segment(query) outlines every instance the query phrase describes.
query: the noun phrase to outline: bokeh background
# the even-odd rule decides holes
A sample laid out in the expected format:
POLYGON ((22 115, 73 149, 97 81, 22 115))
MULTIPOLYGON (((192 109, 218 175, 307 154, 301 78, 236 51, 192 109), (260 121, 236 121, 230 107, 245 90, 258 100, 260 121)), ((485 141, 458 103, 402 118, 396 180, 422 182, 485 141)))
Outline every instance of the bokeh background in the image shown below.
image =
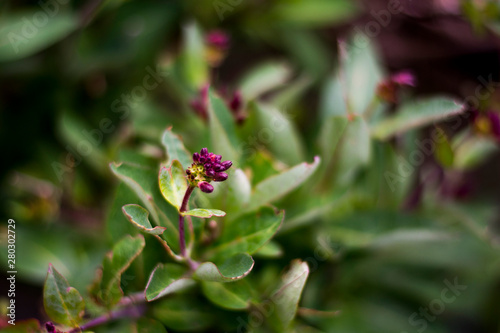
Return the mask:
MULTIPOLYGON (((475 122, 477 111, 500 112, 500 34, 500 3, 492 0, 365 0, 285 0, 251 1, 244 0, 124 1, 17 0, 0 2, 0 137, 2 156, 0 166, 0 214, 4 222, 13 217, 18 225, 18 297, 18 319, 35 318, 46 320, 42 307, 42 287, 48 263, 58 264, 75 286, 85 289, 111 242, 109 218, 117 183, 107 164, 127 154, 127 146, 158 157, 157 144, 163 130, 170 125, 184 137, 187 147, 196 150, 202 136, 197 134, 206 117, 195 102, 206 79, 230 100, 242 79, 254 68, 268 64, 275 69, 268 82, 277 81, 281 94, 271 91, 258 97, 265 101, 281 98, 303 140, 308 161, 319 150, 316 138, 331 81, 339 63, 339 41, 362 35, 361 43, 372 43, 385 79, 400 71, 411 71, 417 84, 403 93, 412 98, 445 94, 461 101, 475 95, 480 102, 466 104, 471 116, 456 130, 443 125, 450 139, 464 129, 494 133, 475 122), (180 57, 191 66, 188 73, 179 74, 173 64, 180 57), (85 154, 77 153, 82 140, 95 140, 85 154), (136 87, 151 84, 145 95, 130 97, 136 87), (210 66, 196 68, 200 54, 210 66), (208 37, 213 36, 200 48, 195 39, 208 37), (145 84, 145 75, 154 78, 145 84), (189 77, 184 83, 178 77, 189 77)), ((419 326, 408 325, 408 317, 440 296, 445 278, 451 281, 458 276, 468 287, 436 320, 427 321, 425 332, 499 332, 500 271, 498 265, 498 231, 500 192, 500 156, 494 146, 472 148, 480 156, 472 168, 441 171, 446 181, 425 183, 429 171, 422 166, 415 174, 409 194, 399 204, 365 206, 362 200, 337 206, 339 213, 319 218, 322 228, 298 227, 276 236, 286 255, 277 261, 283 266, 293 258, 307 258, 315 252, 318 232, 330 235, 330 247, 343 253, 335 261, 321 264, 312 274, 302 302, 308 305, 343 311, 343 316, 316 322, 317 328, 330 332, 415 332, 419 326), (365 239, 406 226, 425 226, 430 224, 442 230, 460 223, 466 226, 460 237, 427 243, 409 242, 366 244, 365 239), (434 205, 426 205, 425 193, 429 193, 434 205), (446 206, 448 210, 437 212, 435 206, 446 206)), ((243 123, 252 111, 243 109, 236 119, 243 123)), ((8 287, 2 274, 1 290, 8 287)), ((398 146, 398 139, 389 143, 398 146)))

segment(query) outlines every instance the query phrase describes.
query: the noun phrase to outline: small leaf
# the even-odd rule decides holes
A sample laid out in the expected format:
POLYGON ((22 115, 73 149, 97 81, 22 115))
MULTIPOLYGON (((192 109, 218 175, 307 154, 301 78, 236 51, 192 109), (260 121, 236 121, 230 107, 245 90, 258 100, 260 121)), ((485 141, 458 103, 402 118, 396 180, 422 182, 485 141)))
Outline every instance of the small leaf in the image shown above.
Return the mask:
POLYGON ((183 290, 195 284, 194 280, 186 276, 185 277, 186 270, 181 266, 174 264, 158 264, 151 274, 145 290, 145 297, 148 302, 150 302, 169 294, 183 290))
POLYGON ((238 160, 238 152, 236 147, 238 147, 239 141, 236 134, 234 119, 224 102, 213 93, 210 88, 209 95, 209 109, 208 107, 211 144, 212 149, 223 156, 224 160, 232 160, 234 162, 238 160))
POLYGON ((178 160, 184 169, 188 168, 192 163, 192 158, 190 153, 186 149, 180 137, 172 132, 171 127, 164 131, 162 138, 162 143, 166 150, 168 158, 166 165, 171 165, 174 160, 178 160))
POLYGON ((252 297, 252 290, 249 285, 245 280, 240 280, 232 283, 226 283, 202 281, 202 289, 203 293, 210 301, 219 306, 226 309, 239 310, 247 309, 250 305, 252 297))
POLYGON ((201 218, 209 218, 213 216, 221 217, 226 215, 227 214, 223 211, 215 209, 192 209, 192 210, 185 212, 182 213, 182 215, 186 215, 193 216, 201 218))
POLYGON ((260 65, 252 70, 244 76, 239 85, 242 94, 246 100, 252 100, 264 93, 285 84, 292 74, 290 68, 286 64, 273 62, 271 63, 267 63, 260 65))
POLYGON ((381 140, 386 140, 395 135, 400 134, 414 128, 422 127, 461 113, 465 110, 464 105, 445 97, 435 97, 428 99, 423 99, 403 104, 397 111, 395 115, 386 118, 373 125, 371 132, 372 136, 381 140))
POLYGON ((193 275, 194 278, 204 281, 219 282, 229 282, 236 281, 243 278, 250 273, 254 265, 254 261, 251 256, 245 253, 240 253, 226 260, 222 264, 218 265, 211 262, 202 263, 196 270, 193 275))
POLYGON ((187 182, 184 175, 184 171, 179 161, 175 160, 172 163, 170 168, 164 167, 160 168, 159 179, 159 184, 161 192, 166 200, 172 205, 179 211, 182 204, 183 198, 186 192, 188 187, 187 182))
POLYGON ((281 248, 280 244, 271 240, 267 243, 262 246, 257 252, 255 252, 254 256, 262 258, 278 258, 282 256, 284 252, 282 246, 281 248))
POLYGON ((140 230, 153 235, 160 235, 167 229, 164 227, 157 226, 153 228, 148 218, 149 214, 147 210, 140 206, 135 204, 129 204, 122 207, 122 210, 124 214, 131 223, 140 230))
POLYGON ((282 278, 281 284, 277 291, 272 294, 271 299, 276 306, 276 310, 275 315, 278 320, 278 326, 282 329, 286 329, 288 327, 295 316, 298 308, 298 304, 304 287, 309 274, 309 269, 308 264, 299 260, 294 260, 291 265, 290 269, 288 271, 282 278))
POLYGON ((249 203, 251 194, 251 185, 249 180, 245 173, 241 169, 237 169, 229 175, 230 176, 226 182, 227 184, 227 195, 226 200, 225 211, 232 212, 240 210, 249 203))
POLYGON ((238 218, 238 219, 227 224, 218 240, 214 243, 213 247, 206 252, 207 257, 218 259, 226 258, 235 254, 244 252, 251 255, 257 251, 272 238, 279 228, 284 218, 284 211, 277 213, 270 207, 264 207, 257 212, 247 214, 238 218))
POLYGON ((73 327, 77 327, 83 317, 85 306, 85 302, 77 290, 69 285, 66 279, 49 263, 49 267, 43 291, 44 299, 44 308, 50 319, 56 322, 73 327))
POLYGON ((121 276, 130 265, 135 258, 141 253, 145 245, 145 241, 143 235, 139 235, 135 237, 127 236, 114 245, 113 249, 104 258, 102 270, 102 274, 98 296, 102 300, 104 304, 110 307, 117 303, 123 295, 123 292, 120 286, 121 276))
POLYGON ((205 47, 202 33, 197 24, 191 22, 191 23, 184 25, 182 29, 183 37, 183 48, 179 58, 181 65, 182 74, 186 84, 192 89, 194 90, 198 89, 208 82, 209 69, 204 57, 205 54, 204 49, 205 47))
POLYGON ((320 158, 316 156, 312 164, 304 163, 299 164, 277 175, 272 176, 262 181, 255 186, 255 190, 252 194, 249 206, 244 211, 252 211, 264 205, 275 201, 299 186, 312 175, 317 168, 320 162, 320 158))
POLYGON ((252 111, 256 113, 258 121, 258 130, 268 129, 270 134, 267 146, 274 156, 289 165, 293 165, 299 163, 304 160, 305 153, 299 133, 295 126, 286 115, 282 114, 279 110, 272 106, 253 102, 251 106, 252 111))

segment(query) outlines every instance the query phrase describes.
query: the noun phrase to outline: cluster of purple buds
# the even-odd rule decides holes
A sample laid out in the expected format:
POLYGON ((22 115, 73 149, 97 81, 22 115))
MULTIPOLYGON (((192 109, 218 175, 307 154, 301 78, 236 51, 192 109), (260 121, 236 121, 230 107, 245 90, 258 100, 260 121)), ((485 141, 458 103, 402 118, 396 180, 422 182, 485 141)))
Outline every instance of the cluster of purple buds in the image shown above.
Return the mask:
POLYGON ((212 193, 214 188, 209 182, 214 181, 219 182, 224 181, 228 178, 228 174, 226 172, 232 165, 232 161, 221 161, 222 157, 213 153, 209 152, 207 148, 202 148, 200 153, 193 153, 193 164, 186 171, 188 181, 191 186, 199 187, 204 193, 212 193))

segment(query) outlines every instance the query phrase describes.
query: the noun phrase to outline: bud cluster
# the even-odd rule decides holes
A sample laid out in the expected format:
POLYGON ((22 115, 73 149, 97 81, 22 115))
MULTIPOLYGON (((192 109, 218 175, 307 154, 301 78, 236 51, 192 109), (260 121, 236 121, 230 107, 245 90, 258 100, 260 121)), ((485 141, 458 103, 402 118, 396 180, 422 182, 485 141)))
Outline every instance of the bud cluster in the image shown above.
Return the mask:
POLYGON ((213 181, 219 182, 224 181, 228 178, 228 174, 226 172, 232 165, 232 161, 221 161, 222 157, 213 153, 209 153, 207 148, 203 148, 199 153, 193 153, 193 164, 186 171, 188 181, 191 186, 199 187, 204 193, 211 193, 214 189, 210 182, 213 181))

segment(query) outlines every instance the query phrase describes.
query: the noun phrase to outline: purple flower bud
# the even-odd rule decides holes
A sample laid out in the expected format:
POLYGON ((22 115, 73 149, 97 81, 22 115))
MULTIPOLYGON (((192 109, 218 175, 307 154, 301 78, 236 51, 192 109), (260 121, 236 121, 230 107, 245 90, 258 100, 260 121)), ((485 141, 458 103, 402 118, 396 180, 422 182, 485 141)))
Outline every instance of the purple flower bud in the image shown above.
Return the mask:
POLYGON ((224 166, 223 168, 222 164, 218 163, 214 163, 213 165, 213 169, 217 172, 225 171, 224 166))
POLYGON ((215 171, 212 169, 207 170, 205 171, 205 175, 208 177, 213 177, 215 175, 215 171))
POLYGON ((203 163, 207 162, 207 158, 204 156, 200 156, 199 161, 199 163, 205 164, 203 163))
POLYGON ((207 34, 205 38, 207 43, 216 47, 224 49, 228 47, 230 39, 226 32, 219 30, 213 30, 207 34))
POLYGON ((234 94, 232 99, 229 104, 229 108, 234 112, 238 112, 241 108, 243 104, 242 96, 240 92, 238 91, 237 90, 234 94))
POLYGON ((191 170, 190 169, 186 169, 186 174, 189 175, 191 174, 191 170))
POLYGON ((212 185, 206 182, 200 182, 198 185, 198 186, 201 190, 202 191, 206 193, 209 193, 213 192, 214 189, 212 185))
POLYGON ((224 172, 218 172, 220 173, 216 173, 214 177, 214 181, 215 181, 219 182, 224 181, 228 178, 228 174, 224 172))
POLYGON ((204 166, 205 170, 211 170, 212 168, 212 164, 210 163, 205 163, 204 166))
POLYGON ((215 155, 214 159, 213 161, 217 163, 220 163, 222 158, 222 156, 220 155, 215 155))
POLYGON ((198 161, 199 163, 200 154, 199 156, 199 152, 198 154, 197 152, 193 154, 193 161, 197 163, 198 161))
POLYGON ((49 321, 45 323, 45 327, 48 333, 56 333, 56 329, 53 323, 49 321))
POLYGON ((208 149, 206 148, 202 148, 200 152, 200 155, 206 157, 208 154, 208 149))
POLYGON ((225 171, 229 169, 232 165, 232 161, 225 161, 221 163, 221 164, 224 169, 221 171, 225 171))
POLYGON ((394 74, 391 78, 391 80, 396 83, 400 85, 411 86, 416 86, 416 79, 414 75, 409 71, 404 71, 394 74))

